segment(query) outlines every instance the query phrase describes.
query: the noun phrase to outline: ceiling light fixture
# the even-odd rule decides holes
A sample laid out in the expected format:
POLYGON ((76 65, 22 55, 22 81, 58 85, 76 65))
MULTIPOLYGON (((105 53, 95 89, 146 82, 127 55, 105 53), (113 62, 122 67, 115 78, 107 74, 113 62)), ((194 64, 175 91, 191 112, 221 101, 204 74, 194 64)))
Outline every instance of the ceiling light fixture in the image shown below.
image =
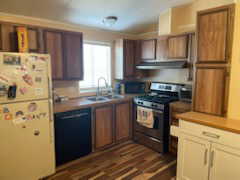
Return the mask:
POLYGON ((109 17, 105 17, 103 20, 103 24, 105 24, 105 25, 110 27, 114 25, 117 21, 119 19, 115 16, 107 16, 109 17))

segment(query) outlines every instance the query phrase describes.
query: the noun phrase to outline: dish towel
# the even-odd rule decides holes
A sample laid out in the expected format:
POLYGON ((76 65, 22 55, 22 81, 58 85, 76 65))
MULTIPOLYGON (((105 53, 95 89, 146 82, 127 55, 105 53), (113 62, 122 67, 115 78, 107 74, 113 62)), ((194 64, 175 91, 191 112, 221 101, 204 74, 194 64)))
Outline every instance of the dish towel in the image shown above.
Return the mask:
POLYGON ((151 109, 146 108, 138 106, 137 109, 137 122, 143 126, 150 128, 153 128, 154 124, 154 119, 153 110, 151 109))

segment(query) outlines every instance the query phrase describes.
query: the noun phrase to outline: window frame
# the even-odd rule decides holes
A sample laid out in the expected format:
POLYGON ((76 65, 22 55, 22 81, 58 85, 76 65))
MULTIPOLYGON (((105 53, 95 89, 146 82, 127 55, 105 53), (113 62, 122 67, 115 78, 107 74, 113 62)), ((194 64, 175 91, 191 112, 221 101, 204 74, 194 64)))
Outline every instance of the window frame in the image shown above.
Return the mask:
MULTIPOLYGON (((110 52, 109 57, 110 57, 109 62, 109 64, 110 68, 109 66, 110 73, 109 71, 110 77, 110 79, 108 83, 109 87, 111 87, 113 82, 112 69, 113 66, 112 61, 113 63, 112 58, 112 44, 107 42, 95 41, 84 40, 83 43, 83 48, 84 48, 84 44, 95 45, 108 47, 110 48, 110 52)), ((97 92, 97 88, 99 87, 95 86, 97 87, 81 87, 81 82, 84 80, 80 81, 79 82, 79 89, 81 92, 82 93, 92 92, 93 93, 97 92)), ((100 88, 102 88, 105 86, 100 86, 100 88)), ((84 64, 84 60, 83 58, 83 62, 84 64)), ((83 50, 84 53, 84 49, 83 50)))

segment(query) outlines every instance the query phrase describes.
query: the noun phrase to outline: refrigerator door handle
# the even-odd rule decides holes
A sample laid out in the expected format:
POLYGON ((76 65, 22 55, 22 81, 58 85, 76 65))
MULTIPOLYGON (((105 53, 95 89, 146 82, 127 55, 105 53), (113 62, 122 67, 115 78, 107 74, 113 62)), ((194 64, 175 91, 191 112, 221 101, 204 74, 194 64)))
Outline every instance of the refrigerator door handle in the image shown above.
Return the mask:
POLYGON ((50 137, 50 143, 53 143, 54 141, 53 128, 54 130, 54 124, 53 117, 54 119, 53 114, 53 105, 52 100, 49 100, 49 129, 50 133, 49 131, 50 137))

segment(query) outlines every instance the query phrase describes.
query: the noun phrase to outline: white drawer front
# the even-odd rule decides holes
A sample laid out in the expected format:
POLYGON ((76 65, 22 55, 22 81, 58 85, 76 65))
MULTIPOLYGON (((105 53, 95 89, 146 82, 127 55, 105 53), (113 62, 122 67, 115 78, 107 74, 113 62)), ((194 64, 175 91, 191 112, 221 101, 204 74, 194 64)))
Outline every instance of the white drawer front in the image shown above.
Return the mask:
POLYGON ((206 126, 195 123, 189 122, 188 121, 180 120, 180 125, 179 123, 180 131, 182 131, 188 134, 195 135, 195 136, 203 138, 211 142, 213 142, 229 146, 231 147, 240 149, 240 134, 238 134, 222 130, 206 126))

